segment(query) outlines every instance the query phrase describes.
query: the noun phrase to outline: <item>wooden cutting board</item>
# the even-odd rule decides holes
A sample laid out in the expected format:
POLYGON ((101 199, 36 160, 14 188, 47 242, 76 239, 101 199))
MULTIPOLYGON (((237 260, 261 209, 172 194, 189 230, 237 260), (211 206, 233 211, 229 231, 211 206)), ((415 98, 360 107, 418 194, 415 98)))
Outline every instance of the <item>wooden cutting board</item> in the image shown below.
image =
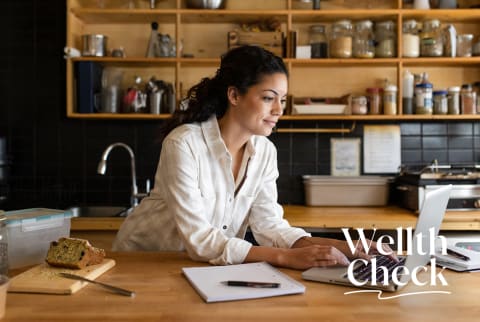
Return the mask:
POLYGON ((95 279, 96 278, 114 266, 116 262, 112 259, 104 259, 102 263, 100 264, 88 266, 84 269, 74 269, 58 268, 50 266, 46 263, 35 266, 28 270, 12 278, 9 287, 8 292, 35 293, 60 294, 73 294, 88 284, 88 282, 86 282, 65 278, 58 275, 59 272, 64 272, 79 275, 91 279, 95 279))

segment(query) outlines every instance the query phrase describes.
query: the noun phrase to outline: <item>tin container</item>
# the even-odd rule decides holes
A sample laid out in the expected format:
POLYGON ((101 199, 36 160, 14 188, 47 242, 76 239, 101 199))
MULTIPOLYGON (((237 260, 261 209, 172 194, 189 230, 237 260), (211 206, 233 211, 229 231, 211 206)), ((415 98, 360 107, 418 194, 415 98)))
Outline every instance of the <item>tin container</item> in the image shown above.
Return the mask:
POLYGON ((93 56, 100 57, 107 56, 107 43, 108 37, 104 35, 98 34, 86 34, 82 36, 82 56, 93 56))

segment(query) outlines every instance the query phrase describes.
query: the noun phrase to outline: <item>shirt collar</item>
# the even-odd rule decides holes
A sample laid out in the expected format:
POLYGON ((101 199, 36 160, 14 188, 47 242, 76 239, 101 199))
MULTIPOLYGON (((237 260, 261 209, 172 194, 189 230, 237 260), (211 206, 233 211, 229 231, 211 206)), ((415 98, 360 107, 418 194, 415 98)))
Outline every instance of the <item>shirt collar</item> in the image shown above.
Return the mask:
MULTIPOLYGON (((217 118, 214 113, 208 120, 201 123, 202 130, 206 143, 208 147, 214 154, 218 158, 227 155, 228 151, 224 142, 221 136, 217 118)), ((254 140, 255 136, 252 136, 247 143, 245 151, 249 156, 251 160, 255 154, 255 149, 254 140)))

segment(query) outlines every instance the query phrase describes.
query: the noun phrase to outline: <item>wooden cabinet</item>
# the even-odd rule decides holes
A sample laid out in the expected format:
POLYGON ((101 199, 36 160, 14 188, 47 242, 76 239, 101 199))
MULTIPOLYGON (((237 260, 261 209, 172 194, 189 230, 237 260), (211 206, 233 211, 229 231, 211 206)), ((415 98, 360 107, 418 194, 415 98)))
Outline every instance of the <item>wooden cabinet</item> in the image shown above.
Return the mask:
POLYGON ((401 107, 402 75, 405 69, 415 73, 427 72, 436 89, 480 81, 480 57, 454 58, 443 57, 433 58, 404 58, 400 56, 402 46, 401 39, 403 21, 410 19, 420 21, 436 18, 444 24, 453 24, 459 33, 472 33, 479 37, 480 9, 433 10, 415 10, 404 7, 402 0, 368 1, 342 1, 338 0, 322 1, 320 10, 312 10, 312 3, 306 3, 296 0, 226 0, 226 8, 217 10, 195 10, 186 8, 185 0, 157 0, 155 9, 150 9, 150 0, 67 0, 67 46, 81 49, 81 35, 90 33, 107 35, 109 39, 108 49, 124 47, 127 58, 101 57, 80 57, 67 59, 67 116, 72 118, 147 119, 167 118, 170 114, 105 114, 99 113, 83 114, 77 113, 76 102, 74 64, 81 61, 94 61, 106 66, 116 66, 124 71, 124 88, 132 83, 134 75, 142 76, 145 81, 152 76, 175 84, 177 101, 188 89, 203 77, 212 75, 218 66, 219 56, 227 50, 227 32, 236 28, 242 23, 251 22, 273 17, 279 20, 285 36, 292 30, 297 31, 297 41, 299 45, 308 44, 308 29, 311 25, 320 23, 328 26, 341 19, 359 20, 368 19, 375 22, 389 20, 395 22, 397 38, 397 56, 392 58, 352 59, 300 59, 285 57, 285 61, 290 71, 290 94, 297 96, 333 97, 353 93, 364 93, 367 87, 380 86, 386 78, 398 87, 397 105, 399 109, 398 115, 285 115, 283 120, 428 120, 437 119, 456 120, 480 118, 476 115, 404 115, 401 107), (151 25, 155 20, 159 25, 159 32, 169 34, 175 39, 177 48, 176 57, 162 58, 145 58, 151 25), (183 55, 190 54, 194 57, 187 58, 183 55))

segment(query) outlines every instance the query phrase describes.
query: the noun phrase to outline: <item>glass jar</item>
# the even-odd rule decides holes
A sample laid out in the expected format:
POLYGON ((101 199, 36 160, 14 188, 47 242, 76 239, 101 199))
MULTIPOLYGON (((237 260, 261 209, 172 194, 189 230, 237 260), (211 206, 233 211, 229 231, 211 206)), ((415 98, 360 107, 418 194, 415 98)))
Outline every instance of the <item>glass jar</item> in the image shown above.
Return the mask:
POLYGON ((311 47, 311 58, 328 58, 328 44, 324 25, 311 25, 309 32, 309 40, 311 47))
POLYGON ((434 114, 439 114, 443 115, 448 113, 447 90, 436 90, 438 91, 433 91, 433 96, 434 114))
POLYGON ((383 109, 381 95, 381 88, 367 88, 368 100, 368 108, 369 114, 375 115, 377 114, 381 114, 383 113, 383 109))
POLYGON ((420 53, 420 38, 418 32, 417 22, 414 20, 408 20, 403 23, 402 44, 402 57, 419 57, 420 53))
POLYGON ((9 262, 8 261, 8 248, 6 220, 6 216, 4 215, 0 215, 0 274, 3 275, 8 275, 9 262))
POLYGON ((393 21, 385 21, 376 23, 375 34, 375 41, 376 45, 375 50, 375 57, 381 57, 385 58, 392 57, 396 56, 396 40, 395 25, 393 21))
POLYGON ((460 88, 459 86, 455 86, 453 87, 449 87, 448 90, 447 102, 448 104, 448 114, 456 115, 460 114, 460 88))
POLYGON ((416 114, 433 114, 433 85, 430 83, 420 83, 415 85, 415 92, 416 110, 416 114))
POLYGON ((367 98, 364 96, 356 96, 352 97, 352 114, 363 115, 363 114, 367 114, 368 109, 367 106, 367 98))
POLYGON ((456 56, 459 57, 471 57, 472 55, 472 42, 474 37, 473 34, 461 34, 457 36, 456 56))
POLYGON ((335 22, 332 26, 332 31, 329 44, 329 49, 330 57, 339 58, 348 58, 352 57, 352 23, 348 20, 342 20, 335 22))
POLYGON ((387 115, 396 115, 397 113, 397 88, 394 84, 390 84, 386 86, 385 85, 383 96, 383 104, 384 114, 387 115))
POLYGON ((473 90, 476 94, 476 112, 480 114, 480 80, 479 82, 475 82, 473 85, 473 90))
POLYGON ((353 44, 353 56, 359 58, 373 58, 375 54, 374 38, 373 29, 373 23, 369 20, 364 20, 356 23, 354 27, 353 44))
POLYGON ((440 21, 437 19, 430 20, 424 21, 422 31, 420 35, 420 52, 421 56, 426 57, 439 57, 443 55, 443 38, 442 31, 440 27, 440 21))
POLYGON ((461 89, 460 96, 460 102, 461 110, 462 114, 476 114, 476 94, 473 90, 472 85, 468 84, 464 84, 461 89))

